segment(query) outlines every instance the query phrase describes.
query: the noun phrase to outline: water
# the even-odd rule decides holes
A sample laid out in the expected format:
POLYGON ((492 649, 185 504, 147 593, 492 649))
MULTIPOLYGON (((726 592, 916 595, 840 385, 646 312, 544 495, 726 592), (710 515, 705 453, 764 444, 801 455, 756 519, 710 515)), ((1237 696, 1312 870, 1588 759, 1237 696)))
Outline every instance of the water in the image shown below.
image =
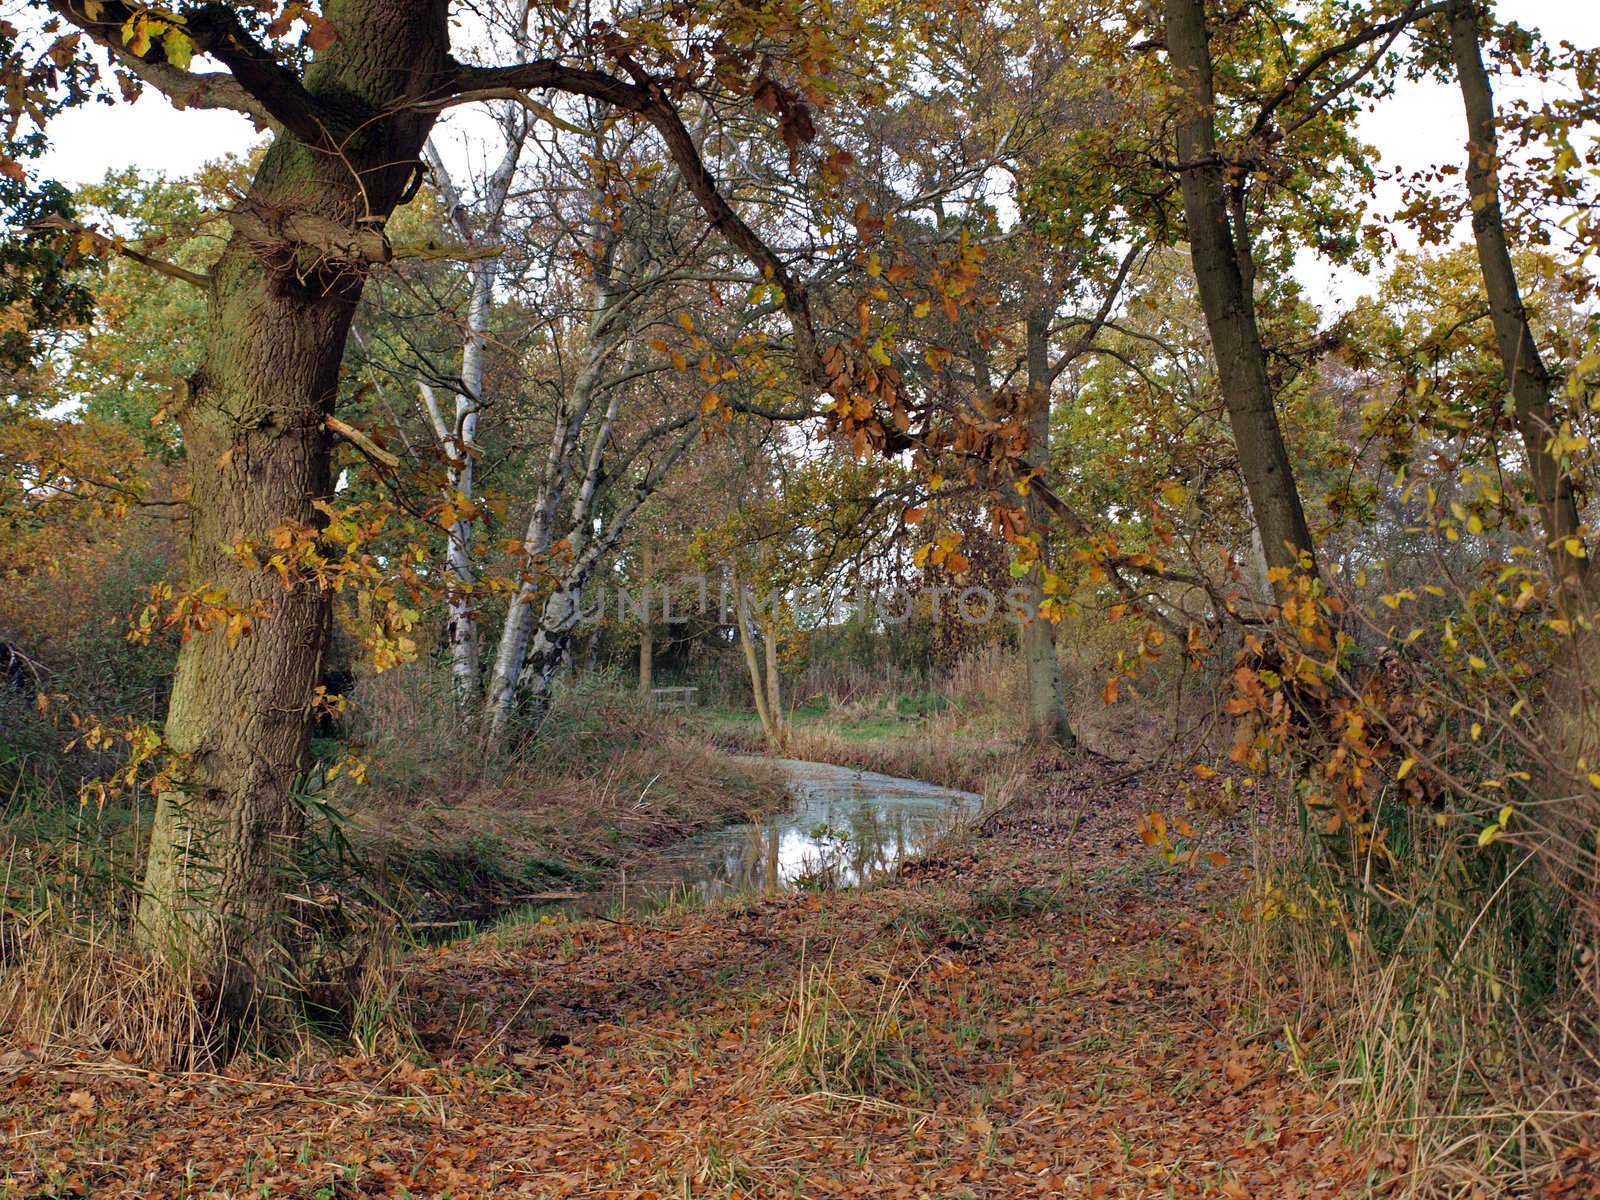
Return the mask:
POLYGON ((658 852, 605 890, 582 898, 575 906, 585 912, 644 907, 678 896, 707 902, 734 895, 772 893, 803 886, 854 886, 883 876, 980 810, 982 798, 975 794, 861 770, 799 760, 774 760, 787 776, 793 807, 759 822, 728 826, 703 833, 658 852))

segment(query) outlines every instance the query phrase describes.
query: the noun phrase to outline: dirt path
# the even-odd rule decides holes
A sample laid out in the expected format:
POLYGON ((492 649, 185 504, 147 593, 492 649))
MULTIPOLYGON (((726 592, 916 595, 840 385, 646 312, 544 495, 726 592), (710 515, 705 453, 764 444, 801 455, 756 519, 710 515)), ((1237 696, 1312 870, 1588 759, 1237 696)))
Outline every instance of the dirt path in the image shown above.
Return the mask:
POLYGON ((1323 1099, 1303 1086, 1270 1032, 1252 1038, 1229 1004, 1235 990, 1212 938, 1205 876, 1168 869, 1140 845, 1133 826, 1143 802, 1131 783, 1107 788, 1059 774, 1039 779, 1028 802, 887 886, 862 894, 792 897, 627 926, 597 922, 545 925, 423 954, 413 966, 408 1004, 424 1053, 320 1060, 222 1076, 148 1076, 113 1060, 72 1065, 12 1060, 0 1066, 0 1196, 525 1196, 710 1197, 1348 1196, 1361 1194, 1366 1168, 1323 1099), (1083 799, 1092 799, 1068 855, 1065 845, 1083 799))

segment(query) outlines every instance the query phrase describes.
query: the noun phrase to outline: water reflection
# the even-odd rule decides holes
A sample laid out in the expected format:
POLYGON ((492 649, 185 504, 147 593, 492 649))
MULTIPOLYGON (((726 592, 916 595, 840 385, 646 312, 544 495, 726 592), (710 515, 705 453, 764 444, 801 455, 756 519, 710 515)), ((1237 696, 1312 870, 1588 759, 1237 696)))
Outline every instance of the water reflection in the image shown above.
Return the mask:
POLYGON ((691 893, 710 901, 735 894, 770 893, 805 885, 854 886, 884 874, 980 809, 981 796, 875 773, 798 760, 779 760, 796 803, 790 811, 757 824, 736 825, 705 833, 660 852, 641 872, 618 878, 610 888, 579 903, 587 911, 647 905, 673 894, 691 893))

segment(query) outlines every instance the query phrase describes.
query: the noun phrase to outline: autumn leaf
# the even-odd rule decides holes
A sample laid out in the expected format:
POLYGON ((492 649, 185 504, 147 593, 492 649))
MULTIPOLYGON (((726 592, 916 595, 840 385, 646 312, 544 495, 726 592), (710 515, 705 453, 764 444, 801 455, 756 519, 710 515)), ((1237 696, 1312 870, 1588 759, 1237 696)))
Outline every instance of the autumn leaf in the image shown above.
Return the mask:
POLYGON ((337 39, 337 32, 333 24, 319 13, 309 11, 304 14, 308 29, 304 39, 308 48, 319 53, 329 49, 337 39))

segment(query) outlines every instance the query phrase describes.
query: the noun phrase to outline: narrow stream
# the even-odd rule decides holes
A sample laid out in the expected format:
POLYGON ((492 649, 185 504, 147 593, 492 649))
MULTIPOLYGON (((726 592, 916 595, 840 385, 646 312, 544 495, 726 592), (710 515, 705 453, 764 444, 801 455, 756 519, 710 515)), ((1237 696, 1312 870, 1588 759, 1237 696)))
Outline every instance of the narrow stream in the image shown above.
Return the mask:
POLYGON ((648 907, 675 896, 709 902, 732 895, 770 893, 808 885, 854 886, 884 875, 978 812, 983 798, 971 793, 877 773, 802 760, 773 760, 786 774, 794 806, 759 822, 724 826, 662 849, 602 890, 570 903, 568 910, 589 913, 648 907))

